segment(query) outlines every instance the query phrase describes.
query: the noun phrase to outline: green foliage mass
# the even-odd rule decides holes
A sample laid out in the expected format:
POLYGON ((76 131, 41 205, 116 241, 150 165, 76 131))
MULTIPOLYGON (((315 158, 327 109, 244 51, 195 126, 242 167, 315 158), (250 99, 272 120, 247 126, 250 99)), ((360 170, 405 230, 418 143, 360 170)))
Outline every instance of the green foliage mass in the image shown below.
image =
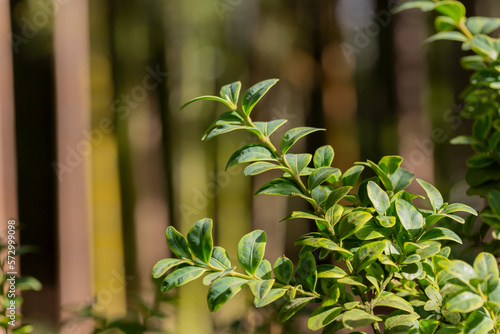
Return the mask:
MULTIPOLYGON (((424 209, 414 204, 414 199, 424 197, 404 190, 413 182, 414 175, 400 166, 403 160, 400 156, 385 156, 377 163, 371 161, 361 162, 344 172, 332 166, 335 151, 329 145, 318 148, 314 155, 289 153, 294 144, 305 136, 321 129, 302 127, 290 129, 281 139, 279 149, 272 143, 270 136, 287 121, 255 122, 250 117, 253 107, 277 81, 273 79, 261 82, 250 88, 243 96, 241 109, 237 107, 241 84, 237 82, 224 86, 219 97, 205 96, 191 100, 184 107, 198 100, 216 100, 230 108, 211 125, 204 136, 204 141, 233 130, 246 130, 257 136, 257 142, 238 149, 229 159, 227 167, 248 162, 244 174, 253 175, 278 168, 284 174, 261 186, 255 194, 300 197, 311 205, 310 211, 295 211, 282 220, 307 219, 315 222, 317 229, 300 237, 294 244, 301 247, 299 262, 295 264, 284 256, 271 263, 265 259, 266 233, 256 229, 240 239, 236 258, 243 271, 239 272, 222 247, 213 247, 212 220, 205 218, 196 222, 185 237, 172 227, 167 228, 166 241, 176 258, 160 260, 153 269, 153 277, 163 279, 160 290, 167 291, 204 276, 203 283, 209 287, 207 300, 209 309, 215 311, 246 286, 253 293, 255 307, 262 307, 281 299, 281 306, 277 321, 285 322, 309 303, 315 306, 307 322, 308 329, 334 333, 343 327, 352 330, 371 324, 374 333, 413 333, 500 333, 500 290, 498 265, 493 255, 481 252, 472 266, 462 261, 449 259, 450 249, 443 242, 463 242, 453 230, 437 226, 441 221, 450 220, 463 224, 465 220, 456 213, 461 212, 477 215, 475 209, 463 204, 446 202, 434 186, 422 180, 417 180, 426 195, 431 209, 424 209), (318 264, 318 259, 328 258, 332 264, 318 264)), ((457 20, 459 12, 439 7, 457 20)), ((435 4, 425 1, 418 3, 435 4)))

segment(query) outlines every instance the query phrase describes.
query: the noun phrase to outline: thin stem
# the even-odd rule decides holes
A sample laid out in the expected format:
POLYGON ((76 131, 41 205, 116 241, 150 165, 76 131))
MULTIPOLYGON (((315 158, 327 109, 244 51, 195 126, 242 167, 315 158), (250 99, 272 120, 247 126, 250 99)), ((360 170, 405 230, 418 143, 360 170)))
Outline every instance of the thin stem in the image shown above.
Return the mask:
POLYGON ((472 40, 474 36, 473 35, 467 27, 464 22, 460 22, 458 26, 459 30, 469 39, 472 40))

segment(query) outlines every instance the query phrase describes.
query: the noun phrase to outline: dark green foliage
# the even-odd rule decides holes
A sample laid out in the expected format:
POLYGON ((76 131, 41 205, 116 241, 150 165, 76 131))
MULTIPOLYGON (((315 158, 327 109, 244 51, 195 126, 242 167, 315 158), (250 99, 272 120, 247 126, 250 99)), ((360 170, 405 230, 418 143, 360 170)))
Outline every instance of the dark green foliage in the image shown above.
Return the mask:
MULTIPOLYGON (((238 260, 245 273, 236 272, 223 248, 212 246, 212 222, 208 219, 198 220, 187 234, 187 240, 171 227, 167 228, 167 243, 179 260, 161 259, 152 271, 157 278, 172 269, 163 280, 162 289, 180 286, 206 273, 203 283, 210 286, 207 299, 210 311, 215 311, 247 285, 254 296, 254 305, 261 307, 280 299, 285 300, 278 317, 279 322, 286 321, 309 303, 317 304, 307 323, 310 330, 324 329, 323 333, 333 333, 342 328, 353 329, 370 324, 377 334, 383 326, 385 333, 464 333, 464 327, 475 333, 487 333, 500 325, 497 316, 500 311, 500 288, 497 265, 493 255, 486 253, 479 254, 473 266, 448 259, 449 247, 442 247, 440 240, 449 240, 461 243, 460 237, 450 229, 433 226, 445 218, 462 223, 466 222, 454 213, 460 211, 476 215, 475 210, 463 204, 447 204, 434 186, 422 180, 418 180, 433 210, 426 210, 414 205, 413 198, 422 197, 405 191, 415 177, 412 173, 400 167, 402 160, 399 156, 385 156, 377 164, 371 161, 358 163, 344 173, 331 166, 335 153, 330 146, 320 147, 314 155, 286 153, 295 142, 319 129, 302 127, 289 130, 281 140, 279 151, 268 137, 284 122, 253 122, 250 116, 252 108, 277 80, 268 80, 254 86, 245 93, 242 112, 236 106, 240 83, 228 84, 221 92, 223 103, 231 108, 231 125, 255 134, 260 142, 242 147, 229 158, 228 167, 241 163, 250 163, 244 174, 252 175, 278 168, 285 174, 263 185, 256 194, 302 197, 311 205, 311 211, 295 211, 283 220, 302 218, 316 221, 318 229, 299 238, 294 244, 302 247, 297 266, 284 256, 276 260, 273 266, 265 259, 266 233, 260 229, 243 236, 238 245, 238 260), (322 259, 331 253, 336 261, 343 263, 340 268, 332 264, 317 264, 316 249, 322 259), (365 169, 371 171, 372 176, 364 180, 360 177, 365 169), (390 314, 379 311, 381 307, 393 309, 390 314)), ((462 15, 460 8, 449 4, 438 9, 451 15, 453 22, 462 15)), ((228 125, 219 118, 210 128, 214 136, 222 133, 217 130, 228 125)), ((497 203, 498 196, 495 192, 490 202, 497 203)), ((204 99, 218 100, 212 96, 204 99)))

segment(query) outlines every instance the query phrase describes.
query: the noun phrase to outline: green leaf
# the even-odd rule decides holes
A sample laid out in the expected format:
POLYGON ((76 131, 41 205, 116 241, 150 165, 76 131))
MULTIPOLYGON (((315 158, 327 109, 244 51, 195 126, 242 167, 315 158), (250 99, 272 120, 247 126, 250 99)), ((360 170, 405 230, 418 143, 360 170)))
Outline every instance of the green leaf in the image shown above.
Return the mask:
POLYGON ((419 334, 434 334, 439 326, 440 322, 438 320, 432 319, 422 319, 418 321, 419 325, 419 334))
POLYGON ((336 169, 331 167, 319 167, 312 172, 308 179, 308 187, 310 191, 320 185, 336 173, 336 169))
POLYGON ((375 182, 369 181, 367 186, 367 190, 368 196, 374 207, 380 215, 385 215, 390 206, 390 200, 386 192, 381 189, 375 182))
POLYGON ((292 261, 284 256, 282 256, 275 261, 273 268, 273 272, 275 276, 276 279, 280 282, 285 284, 289 284, 293 274, 293 265, 292 261))
POLYGON ((422 229, 425 225, 425 223, 422 215, 413 205, 406 201, 401 199, 396 199, 396 211, 399 218, 403 226, 409 233, 412 238, 418 235, 422 229))
POLYGON ((250 144, 243 147, 238 150, 230 157, 226 166, 226 171, 230 167, 237 164, 251 162, 266 160, 269 161, 276 161, 276 159, 268 148, 261 144, 250 144))
POLYGON ((300 175, 300 174, 304 168, 306 168, 310 161, 311 161, 312 157, 310 154, 285 154, 285 159, 288 164, 295 175, 300 175))
POLYGON ((384 327, 384 334, 392 334, 407 333, 408 329, 414 327, 416 321, 419 317, 419 315, 413 314, 396 314, 398 315, 388 317, 385 322, 384 327))
POLYGON ((347 274, 344 270, 336 266, 328 264, 319 264, 321 265, 317 266, 318 278, 332 278, 336 279, 345 277, 347 274))
POLYGON ((252 164, 247 166, 244 171, 244 175, 249 176, 257 175, 266 171, 267 171, 275 169, 282 169, 282 167, 278 165, 268 162, 262 161, 264 162, 256 162, 252 164))
POLYGON ((379 162, 378 164, 381 169, 388 175, 392 175, 393 174, 399 169, 401 164, 403 160, 400 156, 384 156, 379 162))
POLYGON ((344 209, 341 205, 336 204, 332 206, 327 210, 325 217, 331 226, 334 227, 337 222, 341 219, 344 209))
POLYGON ((326 208, 330 208, 330 207, 335 205, 349 193, 352 188, 353 187, 347 186, 343 187, 341 187, 336 189, 331 192, 326 201, 326 208))
POLYGON ((255 194, 256 195, 266 194, 269 195, 292 196, 297 196, 303 193, 302 191, 294 180, 287 178, 277 178, 263 185, 255 194))
POLYGON ((256 271, 263 259, 265 251, 266 241, 266 233, 261 230, 256 230, 249 233, 242 237, 238 245, 237 253, 239 262, 245 271, 250 275, 254 275, 256 271))
POLYGON ((435 302, 437 303, 435 304, 441 305, 442 301, 442 297, 440 293, 431 285, 429 285, 429 286, 425 288, 425 293, 429 299, 435 302))
POLYGON ((499 53, 496 44, 495 40, 490 37, 486 35, 479 34, 473 37, 472 46, 472 50, 480 55, 489 57, 492 60, 497 60, 499 53))
POLYGON ((210 260, 210 264, 215 267, 221 269, 226 269, 231 267, 231 263, 228 255, 225 249, 221 247, 217 246, 215 246, 212 252, 212 256, 210 260))
POLYGON ((242 82, 238 81, 227 85, 225 85, 221 88, 220 92, 220 96, 225 99, 229 101, 235 106, 236 106, 238 101, 239 95, 241 88, 241 83, 242 82))
POLYGON ((341 180, 341 182, 344 187, 346 186, 353 187, 356 183, 365 167, 362 166, 354 166, 350 168, 342 175, 341 180))
MULTIPOLYGON (((465 56, 460 59, 461 66, 465 69, 468 70, 472 70, 477 71, 483 69, 487 67, 482 56, 476 55, 473 55, 469 56, 465 56)), ((479 143, 476 139, 476 143, 466 143, 465 141, 469 140, 470 142, 470 139, 463 139, 460 137, 467 137, 471 138, 473 137, 465 136, 460 136, 453 138, 450 142, 450 143, 455 144, 475 144, 479 143)))
POLYGON ((435 8, 435 3, 429 0, 423 0, 421 1, 411 1, 405 2, 400 5, 392 10, 392 13, 395 14, 405 10, 418 8, 422 10, 423 11, 429 11, 435 8))
POLYGON ((417 179, 417 181, 422 187, 425 191, 433 208, 435 213, 440 209, 444 202, 442 197, 440 193, 432 184, 428 183, 427 182, 420 179, 417 179))
POLYGON ((218 271, 207 275, 203 278, 203 283, 205 286, 209 286, 213 284, 216 280, 222 277, 224 277, 230 274, 231 274, 232 271, 236 269, 236 267, 231 267, 222 271, 218 271))
POLYGON ((208 270, 206 269, 194 266, 188 266, 177 269, 165 277, 162 283, 161 287, 161 291, 164 292, 171 290, 173 288, 181 286, 196 279, 208 270))
POLYGON ((465 17, 466 11, 465 6, 461 3, 458 1, 443 1, 436 3, 435 10, 440 13, 444 15, 449 17, 458 24, 461 23, 462 19, 465 17))
POLYGON ((450 140, 450 143, 456 145, 467 145, 478 144, 481 142, 476 139, 476 138, 469 136, 457 136, 450 140))
POLYGON ((183 235, 178 232, 174 227, 170 226, 166 230, 166 242, 171 251, 178 257, 181 258, 191 259, 191 253, 187 242, 183 235))
POLYGON ((204 263, 209 263, 211 256, 213 247, 212 230, 212 219, 204 218, 196 222, 190 230, 187 235, 187 240, 191 250, 194 256, 204 263))
POLYGON ((255 298, 254 303, 255 305, 260 300, 265 297, 268 292, 270 291, 274 284, 274 279, 270 279, 266 280, 254 280, 249 282, 248 285, 251 291, 255 298))
POLYGON ((234 277, 223 277, 215 282, 210 288, 208 292, 207 300, 209 309, 212 313, 216 311, 226 302, 241 290, 241 288, 249 282, 245 279, 234 277))
POLYGON ((294 211, 292 214, 282 219, 281 221, 293 219, 302 219, 321 220, 326 221, 325 219, 319 216, 318 216, 311 212, 305 211, 294 211))
POLYGON ((285 119, 277 119, 279 120, 275 120, 268 122, 254 122, 254 126, 265 136, 268 137, 274 133, 277 129, 287 122, 287 120, 285 119))
POLYGON ((265 259, 263 259, 256 271, 255 276, 262 279, 271 279, 272 277, 272 269, 271 265, 269 261, 265 259))
POLYGON ((437 16, 435 20, 435 27, 438 32, 455 30, 457 27, 456 23, 450 18, 446 16, 437 16))
POLYGON ((372 218, 372 215, 366 212, 360 211, 355 211, 346 215, 340 222, 337 226, 338 226, 337 236, 341 240, 345 239, 355 233, 367 222, 372 218))
POLYGON ((358 273, 362 270, 369 266, 378 259, 384 250, 386 246, 386 241, 376 241, 364 245, 358 248, 353 257, 351 261, 354 269, 358 273))
POLYGON ((414 310, 410 303, 404 299, 390 292, 384 291, 383 291, 374 306, 384 306, 398 309, 403 310, 410 313, 414 312, 414 310))
POLYGON ((246 91, 243 97, 242 104, 242 108, 244 113, 248 116, 251 112, 254 107, 260 100, 269 90, 270 88, 278 82, 278 79, 269 79, 260 82, 256 84, 246 91))
POLYGON ((216 96, 202 96, 192 99, 186 103, 180 108, 181 110, 192 103, 198 101, 207 100, 211 100, 223 103, 231 109, 235 109, 235 106, 230 102, 226 100, 216 96))
POLYGON ((203 141, 207 141, 217 136, 237 130, 252 129, 252 128, 242 125, 224 124, 222 124, 212 129, 211 129, 204 134, 202 138, 203 141))
POLYGON ((488 202, 490 206, 491 209, 495 214, 500 216, 500 191, 496 190, 490 190, 488 194, 488 202))
MULTIPOLYGON (((394 186, 392 182, 390 177, 377 165, 371 161, 367 159, 367 165, 375 172, 386 189, 387 190, 393 190, 394 186)), ((392 175, 396 175, 398 173, 396 173, 392 175)))
POLYGON ((439 32, 426 39, 424 43, 426 44, 441 40, 449 40, 453 41, 466 42, 470 40, 465 36, 465 35, 460 32, 456 31, 442 31, 444 32, 439 32))
POLYGON ((403 168, 399 168, 395 173, 390 176, 391 183, 393 184, 394 188, 393 187, 393 192, 398 192, 404 189, 409 186, 414 178, 414 174, 407 170, 403 168))
POLYGON ((286 289, 278 288, 273 288, 261 299, 254 305, 258 308, 263 307, 277 300, 283 296, 286 292, 287 291, 286 289))
POLYGON ((459 203, 452 203, 454 204, 447 205, 442 211, 442 213, 446 214, 456 212, 458 211, 470 213, 471 214, 477 216, 477 212, 471 207, 467 205, 459 203))
POLYGON ((320 306, 313 311, 308 320, 307 325, 308 329, 315 331, 320 329, 326 326, 331 323, 340 315, 342 311, 342 307, 334 307, 330 306, 326 307, 320 306))
POLYGON ((492 32, 500 27, 500 18, 480 17, 469 17, 465 23, 467 27, 473 35, 482 34, 488 34, 492 32))
POLYGON ((344 313, 342 318, 342 322, 347 329, 353 329, 369 325, 373 323, 382 321, 382 319, 378 317, 368 313, 365 311, 358 309, 353 309, 344 313))
POLYGON ((282 308, 279 313, 278 318, 278 322, 282 323, 288 320, 289 319, 296 313, 306 305, 314 299, 314 297, 306 297, 302 298, 296 298, 286 303, 282 308))
POLYGON ((295 271, 295 277, 298 283, 302 285, 305 288, 310 291, 315 291, 316 283, 317 279, 316 264, 316 260, 311 252, 304 252, 300 258, 297 267, 295 271))
POLYGON ((383 238, 387 237, 391 234, 391 230, 390 230, 386 228, 379 227, 379 225, 377 224, 375 219, 372 219, 366 223, 355 233, 356 237, 360 239, 361 240, 371 240, 379 238, 383 238))
POLYGON ((474 293, 469 291, 465 291, 451 298, 446 301, 445 305, 448 311, 453 312, 465 313, 469 313, 483 306, 484 300, 478 295, 474 293))
POLYGON ((488 287, 490 291, 494 290, 498 284, 499 276, 499 270, 497 261, 495 257, 490 253, 482 252, 476 258, 473 264, 474 269, 477 277, 484 279, 488 282, 488 287))
POLYGON ((156 263, 152 270, 152 274, 155 279, 156 279, 164 275, 168 270, 181 264, 188 262, 185 260, 183 260, 171 258, 167 258, 161 260, 156 263))
POLYGON ((380 215, 375 217, 379 225, 386 228, 389 228, 394 226, 396 222, 396 218, 392 216, 384 216, 380 215))
POLYGON ((462 245, 462 241, 460 237, 454 232, 446 228, 438 227, 431 229, 427 231, 421 236, 419 240, 421 241, 436 240, 451 240, 456 242, 462 245))
POLYGON ((484 168, 493 164, 496 163, 496 160, 488 154, 486 153, 476 153, 468 158, 466 161, 468 167, 473 168, 484 168))
POLYGON ((325 167, 330 167, 333 161, 334 157, 334 152, 333 148, 329 145, 325 145, 317 149, 314 155, 313 160, 314 165, 316 168, 325 167))
POLYGON ((354 286, 359 286, 363 288, 365 290, 367 289, 366 285, 363 284, 363 278, 362 278, 358 276, 347 276, 337 280, 338 283, 346 284, 354 286))
POLYGON ((468 285, 470 280, 477 278, 474 268, 465 262, 460 260, 455 260, 451 261, 441 261, 439 264, 444 270, 452 276, 458 279, 468 285))
POLYGON ((309 127, 297 127, 299 128, 294 128, 288 131, 283 137, 281 141, 281 145, 282 153, 284 154, 301 138, 311 133, 318 131, 324 131, 324 129, 315 128, 309 127))
POLYGON ((470 314, 465 323, 464 329, 463 333, 472 334, 485 334, 490 333, 491 330, 494 329, 494 323, 492 319, 488 317, 480 311, 476 311, 470 314))

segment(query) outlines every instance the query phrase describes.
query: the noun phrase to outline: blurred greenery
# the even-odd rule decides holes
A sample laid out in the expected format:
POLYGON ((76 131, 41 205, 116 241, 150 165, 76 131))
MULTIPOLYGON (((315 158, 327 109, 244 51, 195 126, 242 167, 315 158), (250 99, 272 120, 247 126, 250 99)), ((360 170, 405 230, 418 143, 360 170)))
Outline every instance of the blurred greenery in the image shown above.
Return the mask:
MULTIPOLYGON (((44 333, 56 332, 61 312, 60 282, 64 279, 64 267, 59 261, 59 254, 71 254, 73 261, 80 261, 78 249, 60 249, 61 240, 79 236, 61 234, 58 226, 72 221, 58 221, 59 193, 65 182, 60 181, 53 162, 67 163, 56 146, 77 152, 77 147, 57 135, 56 120, 64 113, 82 131, 76 134, 81 142, 90 144, 87 187, 75 190, 90 200, 92 266, 86 269, 92 279, 93 294, 81 302, 81 307, 95 299, 106 310, 98 315, 110 321, 127 315, 126 301, 138 297, 148 306, 154 301, 153 285, 149 279, 152 265, 169 254, 164 241, 164 230, 171 224, 185 234, 194 221, 205 216, 214 218, 224 229, 215 227, 216 243, 223 244, 234 259, 238 239, 252 228, 265 229, 271 242, 267 251, 269 258, 297 255, 299 250, 290 243, 310 228, 304 220, 277 224, 297 204, 294 200, 260 197, 251 203, 252 193, 273 175, 245 179, 237 169, 221 172, 231 152, 249 140, 245 135, 231 134, 233 140, 202 144, 199 139, 219 108, 213 103, 199 103, 187 112, 178 111, 182 103, 202 93, 213 92, 225 82, 243 81, 245 87, 269 77, 281 78, 271 97, 263 99, 254 113, 255 120, 288 118, 292 126, 303 125, 327 128, 327 132, 314 134, 300 150, 311 150, 328 143, 336 149, 336 166, 344 170, 354 162, 392 154, 402 155, 416 176, 437 185, 447 199, 476 206, 482 203, 465 196, 465 158, 471 153, 450 145, 448 140, 471 127, 457 119, 458 94, 467 84, 468 75, 459 70, 459 47, 447 42, 421 47, 433 21, 414 11, 392 17, 388 12, 397 2, 378 0, 290 0, 286 1, 200 0, 169 1, 161 0, 80 0, 89 6, 74 25, 88 24, 89 50, 83 56, 90 65, 90 72, 81 72, 84 67, 72 69, 88 82, 90 125, 72 110, 61 110, 55 102, 63 93, 53 70, 64 67, 64 59, 55 58, 57 48, 66 47, 53 42, 57 31, 69 34, 68 40, 81 41, 56 23, 74 7, 76 0, 10 0, 15 106, 19 220, 26 228, 22 233, 22 243, 37 246, 38 252, 24 256, 22 273, 39 278, 44 290, 24 293, 23 314, 44 333)), ((174 314, 162 325, 176 333, 290 333, 306 330, 301 318, 283 328, 268 319, 273 309, 256 311, 248 308, 249 296, 242 295, 222 308, 217 315, 207 313, 205 286, 193 284, 179 291, 174 314)), ((469 15, 489 15, 500 9, 497 0, 465 1, 469 15)), ((70 103, 81 103, 76 97, 79 92, 64 92, 70 103)), ((74 216, 80 216, 84 207, 73 201, 74 216)), ((68 171, 63 178, 77 177, 68 171)))

